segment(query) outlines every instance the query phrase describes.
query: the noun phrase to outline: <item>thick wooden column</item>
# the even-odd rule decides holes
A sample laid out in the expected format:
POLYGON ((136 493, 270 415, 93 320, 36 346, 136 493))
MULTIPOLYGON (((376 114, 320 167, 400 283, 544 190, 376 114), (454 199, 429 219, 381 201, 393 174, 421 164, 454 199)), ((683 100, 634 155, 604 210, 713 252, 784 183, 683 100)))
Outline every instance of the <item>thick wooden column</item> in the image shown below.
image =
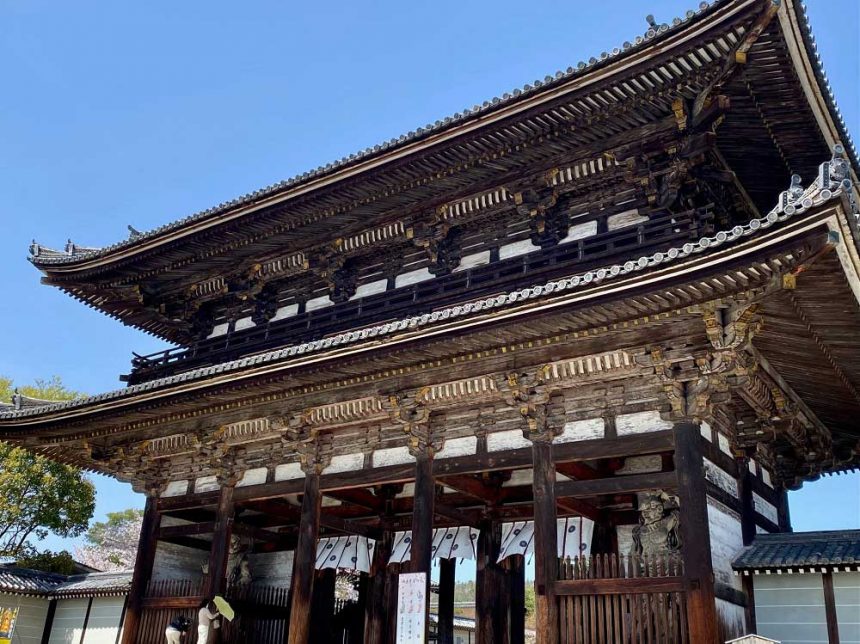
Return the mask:
POLYGON ((125 623, 122 639, 122 644, 135 644, 137 640, 137 633, 140 623, 142 602, 151 577, 157 544, 157 538, 160 522, 157 497, 153 493, 147 497, 131 586, 128 596, 125 617, 125 623))
POLYGON ((319 529, 321 498, 319 486, 319 472, 316 466, 306 468, 306 473, 301 510, 298 540, 295 552, 294 574, 292 582, 293 593, 290 613, 289 634, 288 644, 305 644, 309 643, 311 603, 313 593, 316 552, 319 529))
POLYGON ((501 545, 501 524, 497 521, 488 519, 482 522, 477 547, 476 578, 476 644, 507 644, 509 640, 509 626, 508 581, 506 571, 500 564, 496 563, 501 545))
POLYGON ((453 628, 454 608, 454 594, 456 578, 456 559, 440 559, 438 618, 438 644, 454 644, 453 628))
POLYGON ((509 618, 510 644, 524 644, 525 640, 525 557, 521 555, 514 555, 507 558, 504 562, 508 575, 509 618))
POLYGON ((384 644, 388 616, 386 598, 386 584, 388 580, 388 573, 387 568, 393 543, 393 533, 386 529, 376 543, 370 574, 367 603, 365 607, 364 644, 384 644))
POLYGON ((209 574, 206 579, 203 591, 204 597, 210 599, 216 595, 223 595, 226 588, 226 572, 230 549, 230 545, 235 511, 233 501, 234 485, 226 484, 221 487, 215 525, 208 563, 209 574))
POLYGON ((833 574, 830 569, 822 574, 824 602, 825 602, 825 611, 828 639, 828 644, 840 644, 837 610, 833 580, 833 574))
POLYGON ((429 608, 430 574, 431 569, 435 489, 435 483, 433 473, 433 453, 430 448, 415 450, 416 464, 416 471, 412 523, 412 536, 410 562, 409 571, 415 573, 422 572, 426 573, 427 585, 427 600, 425 604, 425 639, 429 638, 429 608))
POLYGON ((687 610, 690 641, 705 644, 716 644, 718 636, 711 551, 707 508, 706 485, 702 455, 701 438, 698 426, 692 423, 677 423, 673 429, 675 444, 675 463, 680 501, 680 519, 681 547, 687 596, 687 610))
POLYGON ((326 642, 333 641, 334 614, 335 608, 335 590, 337 574, 336 569, 326 569, 315 572, 315 580, 312 592, 310 634, 310 642, 326 642))
POLYGON ((554 588, 558 573, 557 532, 557 518, 555 492, 555 467, 553 459, 551 437, 542 436, 533 438, 532 448, 534 475, 533 485, 534 501, 535 584, 536 588, 536 644, 556 644, 558 640, 558 609, 554 588))

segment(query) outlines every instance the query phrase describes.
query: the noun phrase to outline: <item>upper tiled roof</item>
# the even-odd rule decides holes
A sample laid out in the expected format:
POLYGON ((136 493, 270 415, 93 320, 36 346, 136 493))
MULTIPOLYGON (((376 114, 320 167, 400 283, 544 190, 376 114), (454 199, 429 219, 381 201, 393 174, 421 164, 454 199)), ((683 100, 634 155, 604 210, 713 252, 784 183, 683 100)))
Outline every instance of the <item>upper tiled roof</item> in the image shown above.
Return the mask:
POLYGON ((838 146, 832 160, 821 164, 817 177, 805 191, 800 185, 800 177, 795 176, 790 188, 781 194, 777 205, 766 215, 708 237, 620 264, 614 264, 545 283, 443 308, 434 312, 416 315, 364 328, 347 331, 332 336, 185 372, 180 374, 151 380, 121 389, 88 397, 7 411, 0 407, 0 421, 33 416, 120 399, 132 398, 136 395, 165 388, 176 384, 204 379, 211 376, 278 362, 286 359, 368 341, 374 341, 403 332, 470 317, 488 311, 506 308, 522 302, 573 291, 619 277, 624 277, 685 259, 723 245, 734 243, 844 195, 852 199, 852 184, 848 176, 848 164, 842 157, 844 150, 838 146))
MULTIPOLYGON (((138 231, 129 226, 130 234, 126 240, 101 248, 82 247, 68 240, 64 251, 57 251, 42 246, 34 241, 31 245, 31 261, 40 265, 68 264, 103 255, 116 250, 132 246, 207 218, 214 217, 330 174, 356 163, 361 162, 451 128, 555 87, 612 62, 621 57, 630 55, 670 35, 726 5, 732 0, 713 0, 700 2, 697 10, 690 10, 682 17, 675 17, 671 23, 658 24, 648 15, 650 28, 644 34, 611 50, 555 73, 511 91, 402 135, 301 174, 145 232, 138 231)), ((857 152, 838 109, 806 18, 806 7, 802 2, 799 23, 807 52, 811 59, 827 104, 837 122, 840 138, 846 146, 853 162, 857 164, 857 152)), ((770 0, 778 5, 781 0, 770 0)))
POLYGON ((16 594, 30 594, 43 595, 49 593, 66 579, 64 575, 49 573, 10 566, 0 566, 0 592, 16 594))
POLYGON ((82 596, 124 594, 130 591, 133 571, 121 571, 119 572, 103 572, 74 575, 69 577, 55 588, 51 594, 58 597, 69 596, 82 596))
POLYGON ((756 536, 752 544, 744 548, 732 564, 736 570, 753 570, 843 566, 854 567, 860 566, 860 530, 831 531, 773 534, 761 534, 756 536))

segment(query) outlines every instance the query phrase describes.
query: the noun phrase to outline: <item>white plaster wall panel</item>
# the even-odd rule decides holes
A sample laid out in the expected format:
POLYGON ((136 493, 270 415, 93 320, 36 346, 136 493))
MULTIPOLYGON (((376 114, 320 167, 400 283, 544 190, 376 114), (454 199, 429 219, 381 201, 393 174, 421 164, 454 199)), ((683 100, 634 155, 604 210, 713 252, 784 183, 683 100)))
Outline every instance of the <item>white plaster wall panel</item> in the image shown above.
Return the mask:
POLYGON ((742 607, 717 597, 716 602, 716 609, 718 622, 722 625, 721 635, 728 639, 734 639, 742 636, 746 634, 745 619, 745 609, 742 607))
POLYGON ((13 609, 17 607, 18 611, 12 644, 40 644, 43 636, 49 603, 47 599, 35 597, 8 595, 0 593, 0 606, 13 609))
POLYGON ((531 447, 531 442, 523 436, 523 432, 518 429, 513 430, 509 430, 489 433, 487 437, 487 447, 490 452, 510 450, 514 449, 531 447))
POLYGON ((567 243, 590 237, 597 234, 597 220, 592 220, 592 221, 576 224, 569 227, 567 235, 558 243, 562 244, 567 243))
POLYGON ((742 589, 740 577, 735 575, 730 564, 743 548, 743 541, 741 521, 739 515, 720 503, 708 497, 707 508, 711 548, 712 564, 716 581, 740 590, 742 589))
POLYGON ((718 431, 717 436, 719 449, 723 452, 732 457, 729 438, 722 433, 718 431))
POLYGON ((462 257, 458 266, 454 269, 454 273, 490 263, 490 250, 480 252, 467 255, 462 257))
POLYGON ((477 450, 477 437, 473 436, 461 437, 463 438, 449 439, 445 441, 442 449, 437 453, 436 458, 441 459, 448 458, 471 455, 475 454, 477 450))
POLYGON ((93 599, 88 623, 82 644, 116 644, 125 597, 98 597, 93 599))
POLYGON ((860 644, 860 572, 838 572, 833 574, 833 582, 840 642, 855 644, 860 644))
POLYGON ((605 430, 603 418, 590 418, 590 419, 571 421, 564 424, 561 434, 553 440, 557 443, 564 443, 584 440, 599 439, 604 437, 605 430))
POLYGON ((409 453, 408 447, 402 446, 403 447, 386 448, 375 450, 372 455, 372 461, 373 467, 380 467, 415 462, 415 457, 409 453))
POLYGON ((196 478, 194 487, 195 493, 200 493, 219 489, 219 487, 216 476, 207 476, 196 478))
POLYGON ((822 579, 820 574, 764 575, 759 574, 754 576, 754 597, 756 612, 757 634, 783 642, 828 643, 822 579))
POLYGON ((633 532, 634 526, 630 525, 620 525, 616 527, 618 547, 619 554, 626 555, 630 554, 633 547, 633 532))
POLYGON ((710 442, 712 441, 712 434, 711 427, 708 423, 704 421, 700 423, 700 432, 703 437, 710 442))
POLYGON ((326 496, 323 496, 321 503, 321 507, 336 507, 342 505, 342 501, 326 496))
POLYGON ((778 524, 778 512, 776 507, 764 499, 759 495, 753 491, 753 503, 755 511, 775 524, 778 524))
POLYGON ((275 481, 294 480, 292 479, 304 478, 305 475, 301 468, 301 464, 297 462, 292 463, 288 463, 276 465, 274 477, 275 481))
POLYGON ((384 292, 387 288, 388 279, 382 279, 362 284, 357 286, 355 294, 349 299, 357 299, 384 292))
POLYGON ((247 316, 236 320, 234 327, 236 331, 256 326, 251 317, 247 316))
POLYGON ((291 317, 297 315, 298 311, 298 304, 293 304, 284 306, 277 309, 275 315, 271 318, 270 322, 291 317))
POLYGON ((266 482, 268 473, 268 469, 264 467, 247 470, 244 472, 242 478, 237 482, 237 487, 242 487, 246 486, 262 484, 266 482))
POLYGON ((716 464, 705 458, 703 460, 706 480, 711 482, 724 491, 737 498, 739 494, 737 481, 729 474, 720 468, 716 464))
POLYGON ((427 268, 422 268, 398 275, 395 279, 395 287, 397 288, 418 283, 432 279, 434 277, 427 268))
POLYGON ((533 469, 524 469, 512 471, 509 479, 503 482, 502 487, 511 487, 527 485, 532 485, 534 477, 533 469))
POLYGON ((202 567, 208 560, 208 551, 196 549, 160 541, 157 546, 153 564, 153 570, 152 577, 153 581, 184 579, 199 579, 202 575, 202 567))
POLYGON ((220 336, 226 334, 229 328, 229 323, 223 323, 214 326, 212 332, 206 338, 211 338, 220 336))
POLYGON ((662 458, 658 455, 649 455, 647 456, 641 456, 627 457, 624 461, 624 465, 615 473, 618 475, 623 475, 644 473, 659 472, 662 470, 662 458))
POLYGON ((648 217, 639 215, 638 209, 634 209, 611 215, 607 220, 607 227, 609 231, 611 231, 645 222, 648 221, 648 217))
POLYGON ((329 465, 323 471, 324 474, 328 474, 353 471, 362 469, 364 462, 364 453, 352 453, 354 454, 339 455, 333 456, 329 465))
POLYGON ((540 249, 540 247, 534 244, 529 240, 520 240, 522 241, 515 242, 501 246, 499 250, 499 254, 500 260, 502 260, 526 254, 540 249))
POLYGON ((172 481, 167 484, 164 491, 161 496, 163 497, 180 496, 187 494, 188 492, 190 482, 187 480, 182 480, 180 481, 172 481))
POLYGON ((293 564, 293 550, 268 553, 258 553, 249 555, 249 565, 253 585, 265 586, 290 587, 291 579, 293 564))
POLYGON ((308 312, 331 306, 334 304, 328 295, 317 297, 308 300, 305 305, 305 311, 308 312))
POLYGON ((71 599, 58 602, 55 612, 48 644, 70 644, 80 642, 83 630, 83 626, 88 600, 84 599, 71 599))
POLYGON ((627 414, 621 414, 616 417, 616 429, 619 436, 657 431, 669 429, 673 427, 672 423, 662 419, 658 411, 644 411, 627 414))
POLYGON ((753 459, 749 459, 748 462, 748 469, 751 474, 756 475, 756 461, 753 459))
POLYGON ((414 490, 415 488, 414 483, 405 483, 401 491, 395 495, 395 498, 410 498, 414 496, 414 490))
POLYGON ((770 472, 766 468, 762 467, 761 470, 761 477, 763 482, 768 486, 773 488, 772 480, 770 472))

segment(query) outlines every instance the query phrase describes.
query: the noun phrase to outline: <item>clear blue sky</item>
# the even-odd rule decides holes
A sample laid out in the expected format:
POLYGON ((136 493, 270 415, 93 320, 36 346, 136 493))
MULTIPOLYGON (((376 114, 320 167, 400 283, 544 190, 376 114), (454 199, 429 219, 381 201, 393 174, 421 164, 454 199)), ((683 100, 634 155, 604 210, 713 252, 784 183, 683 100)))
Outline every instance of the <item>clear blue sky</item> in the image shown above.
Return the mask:
MULTIPOLYGON (((127 223, 143 231, 307 170, 438 119, 620 45, 646 30, 645 14, 652 11, 662 23, 698 4, 698 0, 617 0, 607 3, 529 1, 319 3, 206 1, 115 3, 0 0, 0 236, 0 373, 22 383, 59 373, 69 387, 91 394, 119 387, 117 376, 128 369, 130 353, 158 350, 161 343, 115 322, 38 283, 38 274, 25 259, 30 238, 59 249, 69 236, 78 244, 100 246, 125 238, 127 223)), ((854 0, 812 0, 809 13, 822 56, 850 130, 858 137, 858 3, 854 0)), ((791 496, 795 528, 860 527, 860 477, 842 476, 811 484, 791 496)), ((97 520, 107 512, 143 503, 128 487, 99 477, 97 520)))

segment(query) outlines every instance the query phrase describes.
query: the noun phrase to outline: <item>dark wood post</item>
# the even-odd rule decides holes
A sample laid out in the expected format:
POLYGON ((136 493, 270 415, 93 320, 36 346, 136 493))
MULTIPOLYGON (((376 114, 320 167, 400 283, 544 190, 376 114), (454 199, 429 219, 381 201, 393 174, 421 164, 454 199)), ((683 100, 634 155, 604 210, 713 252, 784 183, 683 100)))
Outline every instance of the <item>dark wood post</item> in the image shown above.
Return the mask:
POLYGON ((535 564, 536 607, 536 644, 555 644, 558 640, 558 609, 554 589, 558 571, 557 534, 557 518, 555 492, 555 467, 552 454, 552 444, 550 436, 541 435, 533 438, 532 446, 534 475, 533 483, 535 564))
POLYGON ((482 522, 477 547, 476 576, 476 644, 509 644, 509 629, 507 591, 508 581, 506 571, 497 561, 501 545, 501 524, 497 521, 489 519, 482 522))
POLYGON ((364 639, 365 644, 383 644, 385 640, 387 613, 387 605, 385 600, 386 586, 388 575, 387 567, 393 542, 393 533, 389 530, 385 530, 375 546, 369 581, 368 598, 365 610, 364 639))
POLYGON ((412 523, 412 536, 410 562, 409 570, 413 573, 426 572, 427 586, 427 600, 425 604, 425 640, 429 635, 429 605, 430 575, 432 559, 432 551, 435 487, 433 471, 433 451, 429 448, 415 450, 416 464, 416 471, 412 523))
POLYGON ((525 557, 521 555, 514 555, 507 558, 504 563, 508 573, 509 602, 510 644, 524 644, 525 640, 525 557))
POLYGON ((160 516, 157 499, 154 490, 147 498, 143 518, 139 543, 131 585, 129 593, 122 640, 122 644, 136 644, 141 615, 141 608, 151 576, 156 551, 158 531, 160 526, 160 516))
POLYGON ((822 574, 824 600, 828 639, 828 644, 840 644, 839 630, 832 571, 828 570, 822 574))
POLYGON ((714 578, 711 555, 705 479, 700 432, 698 426, 692 423, 677 423, 673 430, 675 445, 675 463, 680 501, 680 519, 681 547, 687 596, 687 610, 690 641, 705 644, 716 644, 718 636, 714 587, 714 578))
POLYGON ((753 476, 749 469, 747 459, 738 459, 736 462, 740 476, 738 477, 739 491, 739 499, 741 503, 741 524, 743 545, 746 546, 750 545, 756 534, 755 523, 755 513, 753 495, 753 476))
POLYGON ((315 572, 315 582, 312 590, 310 636, 310 642, 325 642, 334 641, 335 590, 337 574, 336 569, 326 569, 315 572))
POLYGON ((754 579, 753 575, 745 574, 742 577, 742 587, 746 598, 747 604, 745 607, 745 617, 747 633, 755 633, 757 629, 756 622, 754 579))
POLYGON ((454 593, 456 578, 456 559, 440 559, 438 618, 438 644, 453 644, 454 593))
POLYGON ((319 487, 319 469, 314 465, 306 469, 297 546, 294 555, 295 559, 292 586, 293 593, 291 605, 288 644, 305 644, 309 643, 311 603, 313 592, 316 552, 319 529, 321 498, 319 487))
POLYGON ((203 592, 204 597, 210 600, 216 595, 223 595, 226 587, 226 576, 234 518, 233 485, 228 483, 221 486, 215 525, 208 563, 209 574, 206 580, 203 592))
POLYGON ((781 532, 792 532, 787 490, 781 486, 777 491, 778 505, 778 523, 781 532))

